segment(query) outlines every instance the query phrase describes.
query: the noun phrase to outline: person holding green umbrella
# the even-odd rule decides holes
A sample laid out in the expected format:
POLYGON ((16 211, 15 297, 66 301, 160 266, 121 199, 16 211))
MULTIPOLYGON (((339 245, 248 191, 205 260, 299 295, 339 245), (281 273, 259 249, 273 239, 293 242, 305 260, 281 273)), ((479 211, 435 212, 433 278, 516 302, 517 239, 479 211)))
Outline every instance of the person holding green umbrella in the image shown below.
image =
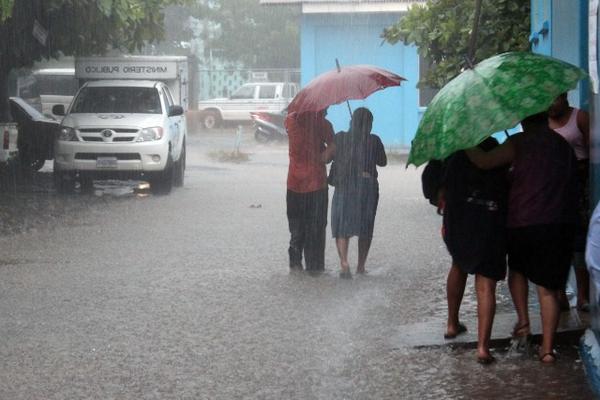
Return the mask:
POLYGON ((548 115, 544 112, 527 117, 521 123, 524 132, 514 135, 492 151, 485 152, 476 147, 466 150, 467 156, 478 168, 489 169, 504 165, 510 165, 507 225, 508 241, 509 286, 518 319, 513 331, 514 337, 526 337, 529 333, 528 294, 528 281, 536 284, 541 313, 543 338, 539 353, 539 360, 544 363, 553 363, 556 359, 553 347, 560 314, 558 292, 566 283, 570 266, 574 229, 577 218, 577 162, 573 150, 561 136, 548 127, 548 115))

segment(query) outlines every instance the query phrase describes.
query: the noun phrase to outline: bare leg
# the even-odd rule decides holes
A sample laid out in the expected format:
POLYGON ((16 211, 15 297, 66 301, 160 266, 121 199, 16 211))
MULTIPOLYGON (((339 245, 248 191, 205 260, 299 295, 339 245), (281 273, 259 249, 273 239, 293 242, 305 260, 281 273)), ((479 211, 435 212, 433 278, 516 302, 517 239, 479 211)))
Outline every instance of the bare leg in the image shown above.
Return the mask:
POLYGON ((366 261, 369 251, 371 245, 372 239, 371 237, 359 237, 358 242, 358 258, 357 273, 365 273, 365 267, 366 261))
POLYGON ((562 289, 557 292, 557 297, 559 302, 559 306, 561 311, 569 311, 570 309, 570 304, 568 298, 566 294, 566 289, 562 289))
POLYGON ((585 307, 587 304, 589 308, 589 273, 585 267, 575 267, 575 272, 577 284, 577 307, 580 308, 585 307))
POLYGON ((540 349, 540 357, 543 362, 553 362, 555 358, 549 356, 545 357, 543 356, 553 352, 554 336, 558 325, 560 312, 557 294, 557 291, 550 290, 541 286, 537 286, 537 289, 541 312, 542 328, 543 337, 540 349))
POLYGON ((491 357, 489 350, 492 327, 495 314, 496 304, 495 289, 496 291, 496 281, 478 274, 475 277, 475 284, 477 296, 478 330, 478 336, 477 355, 479 359, 486 359, 491 357))
POLYGON ((510 270, 509 273, 508 283, 511 295, 518 319, 517 323, 513 332, 513 336, 526 336, 529 332, 528 298, 528 281, 524 275, 516 271, 510 270))
POLYGON ((467 274, 460 270, 457 265, 453 264, 448 274, 447 281, 447 288, 448 318, 446 336, 455 336, 459 331, 459 312, 466 284, 467 274))
POLYGON ((340 260, 341 272, 349 272, 348 253, 349 242, 349 238, 336 238, 336 245, 338 252, 340 260))

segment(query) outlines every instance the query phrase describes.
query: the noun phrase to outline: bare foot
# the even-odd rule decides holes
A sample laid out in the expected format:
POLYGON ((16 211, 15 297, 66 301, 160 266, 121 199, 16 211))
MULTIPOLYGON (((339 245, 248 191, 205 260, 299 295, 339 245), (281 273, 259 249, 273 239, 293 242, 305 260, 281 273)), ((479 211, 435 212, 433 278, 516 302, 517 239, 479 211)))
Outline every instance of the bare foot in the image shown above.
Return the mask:
POLYGON ((456 327, 448 325, 446 333, 444 334, 444 338, 447 339, 453 339, 457 336, 468 331, 465 325, 459 322, 457 326, 456 327))
POLYGON ((366 270, 364 266, 360 267, 362 266, 357 266, 356 273, 359 274, 365 274, 366 272, 366 270))
POLYGON ((350 267, 348 263, 340 263, 341 271, 339 272, 344 273, 350 273, 350 267))
POLYGON ((477 361, 479 364, 488 365, 493 363, 497 360, 493 357, 489 351, 490 350, 478 350, 477 355, 477 361))
POLYGON ((556 362, 556 354, 553 352, 546 352, 548 353, 541 354, 539 357, 539 359, 542 363, 547 364, 551 364, 556 362))

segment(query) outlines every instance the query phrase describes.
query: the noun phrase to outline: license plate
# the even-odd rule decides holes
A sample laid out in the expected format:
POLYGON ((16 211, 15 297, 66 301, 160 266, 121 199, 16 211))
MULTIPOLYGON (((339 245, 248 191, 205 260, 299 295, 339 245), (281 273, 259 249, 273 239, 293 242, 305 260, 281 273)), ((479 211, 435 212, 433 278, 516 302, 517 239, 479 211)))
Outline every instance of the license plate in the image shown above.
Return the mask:
POLYGON ((115 157, 98 157, 97 160, 97 168, 117 168, 117 158, 115 157))

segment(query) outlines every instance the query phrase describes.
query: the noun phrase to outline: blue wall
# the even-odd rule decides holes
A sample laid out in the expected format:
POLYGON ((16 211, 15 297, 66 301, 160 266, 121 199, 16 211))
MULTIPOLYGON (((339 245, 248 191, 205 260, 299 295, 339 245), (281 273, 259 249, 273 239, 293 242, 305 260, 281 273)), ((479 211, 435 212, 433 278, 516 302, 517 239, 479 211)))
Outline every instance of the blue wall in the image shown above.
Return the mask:
MULTIPOLYGON (((531 34, 530 38, 533 52, 549 55, 587 69, 587 0, 531 0, 531 34)), ((568 93, 570 105, 587 110, 589 99, 587 82, 581 82, 577 88, 568 93)))
MULTIPOLYGON (((418 126, 418 91, 416 87, 418 80, 418 55, 415 47, 398 44, 393 46, 382 42, 380 35, 385 27, 390 26, 398 20, 400 14, 305 14, 302 19, 301 38, 301 81, 303 86, 319 74, 335 68, 336 57, 342 66, 354 64, 373 64, 394 72, 407 79, 400 87, 388 88, 375 93, 363 101, 350 101, 352 109, 362 106, 368 107, 374 114, 373 132, 379 134, 386 146, 409 146, 418 126)), ((328 118, 333 124, 336 131, 349 129, 349 112, 345 103, 340 105, 329 107, 328 118)))

